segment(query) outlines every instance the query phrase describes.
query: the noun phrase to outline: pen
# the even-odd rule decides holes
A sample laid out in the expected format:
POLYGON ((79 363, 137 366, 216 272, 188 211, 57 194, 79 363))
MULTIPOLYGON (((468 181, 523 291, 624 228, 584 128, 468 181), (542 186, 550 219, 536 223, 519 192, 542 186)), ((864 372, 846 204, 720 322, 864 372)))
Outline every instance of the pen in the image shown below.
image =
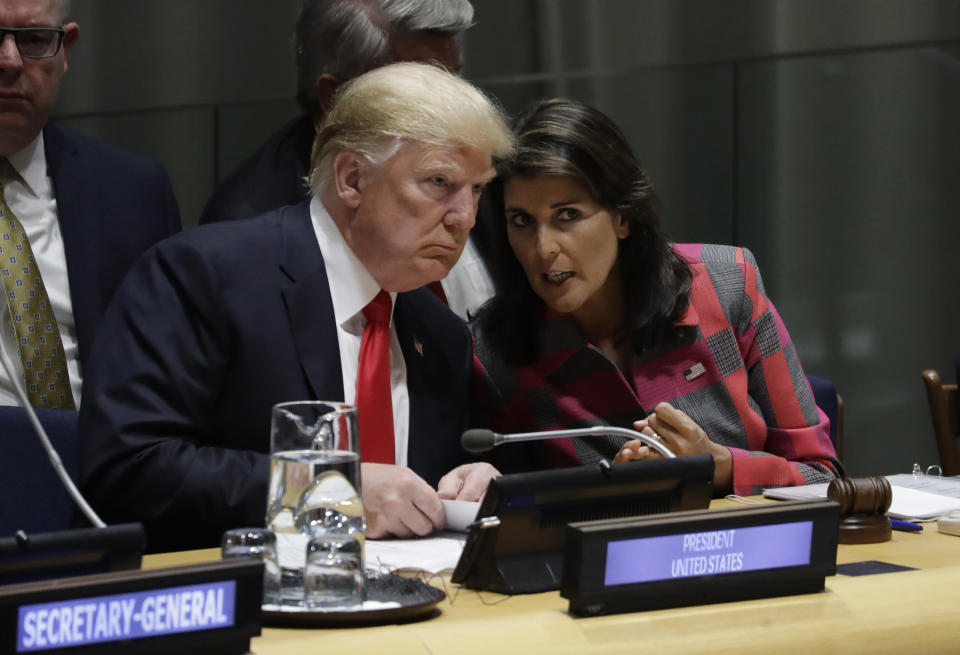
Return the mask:
POLYGON ((892 529, 901 531, 912 532, 919 532, 923 530, 923 526, 919 524, 902 520, 890 518, 892 529))

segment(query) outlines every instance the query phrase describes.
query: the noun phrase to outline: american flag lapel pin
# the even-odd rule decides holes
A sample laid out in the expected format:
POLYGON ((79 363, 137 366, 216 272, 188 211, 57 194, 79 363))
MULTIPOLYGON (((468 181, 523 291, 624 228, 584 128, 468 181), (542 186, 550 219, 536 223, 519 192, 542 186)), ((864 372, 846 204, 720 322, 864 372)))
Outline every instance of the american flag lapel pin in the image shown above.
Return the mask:
POLYGON ((705 373, 705 368, 703 364, 698 362, 693 366, 683 371, 683 376, 688 382, 692 381, 696 379, 705 373))
POLYGON ((414 343, 414 347, 419 356, 423 357, 423 346, 421 342, 418 338, 415 338, 414 343))

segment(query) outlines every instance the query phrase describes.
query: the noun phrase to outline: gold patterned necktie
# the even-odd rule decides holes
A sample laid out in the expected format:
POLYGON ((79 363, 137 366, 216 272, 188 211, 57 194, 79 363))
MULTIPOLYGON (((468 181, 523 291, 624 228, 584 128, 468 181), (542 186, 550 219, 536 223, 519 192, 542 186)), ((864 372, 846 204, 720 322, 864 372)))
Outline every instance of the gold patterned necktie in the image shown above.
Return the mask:
POLYGON ((3 158, 0 162, 0 275, 18 343, 27 394, 31 404, 37 408, 75 409, 59 328, 38 267, 35 261, 25 230, 5 201, 5 185, 16 175, 9 161, 3 158))

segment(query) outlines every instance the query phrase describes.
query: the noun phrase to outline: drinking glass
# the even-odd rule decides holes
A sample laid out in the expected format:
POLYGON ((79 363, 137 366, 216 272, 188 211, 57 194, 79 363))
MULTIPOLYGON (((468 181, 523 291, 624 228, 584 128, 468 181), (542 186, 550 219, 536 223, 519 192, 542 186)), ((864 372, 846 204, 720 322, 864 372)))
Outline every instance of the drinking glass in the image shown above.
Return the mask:
POLYGON ((248 527, 231 529, 224 532, 221 542, 221 555, 223 559, 246 557, 260 558, 264 564, 263 591, 263 604, 275 604, 280 602, 281 575, 279 564, 276 537, 272 531, 265 528, 248 527))
POLYGON ((344 607, 363 603, 364 581, 362 550, 361 542, 349 534, 327 534, 311 537, 306 545, 306 560, 304 576, 305 602, 309 608, 328 607, 344 607))
MULTIPOLYGON (((362 575, 362 554, 365 524, 361 496, 359 446, 355 407, 338 402, 322 401, 298 401, 275 405, 272 412, 271 429, 271 472, 267 503, 266 524, 277 536, 281 579, 281 603, 289 605, 305 605, 304 577, 307 545, 310 539, 322 539, 326 537, 348 536, 359 544, 360 570, 362 575)), ((355 601, 343 598, 344 605, 355 601)))

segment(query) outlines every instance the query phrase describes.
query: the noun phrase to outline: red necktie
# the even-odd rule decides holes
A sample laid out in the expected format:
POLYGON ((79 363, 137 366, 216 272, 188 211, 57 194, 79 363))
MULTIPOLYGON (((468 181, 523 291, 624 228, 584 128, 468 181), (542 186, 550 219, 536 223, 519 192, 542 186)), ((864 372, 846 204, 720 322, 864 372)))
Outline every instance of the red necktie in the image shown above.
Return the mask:
POLYGON ((361 447, 361 461, 368 462, 393 464, 395 460, 394 434, 390 368, 390 318, 392 301, 388 293, 382 290, 362 311, 367 320, 362 337, 359 356, 356 399, 361 447))

